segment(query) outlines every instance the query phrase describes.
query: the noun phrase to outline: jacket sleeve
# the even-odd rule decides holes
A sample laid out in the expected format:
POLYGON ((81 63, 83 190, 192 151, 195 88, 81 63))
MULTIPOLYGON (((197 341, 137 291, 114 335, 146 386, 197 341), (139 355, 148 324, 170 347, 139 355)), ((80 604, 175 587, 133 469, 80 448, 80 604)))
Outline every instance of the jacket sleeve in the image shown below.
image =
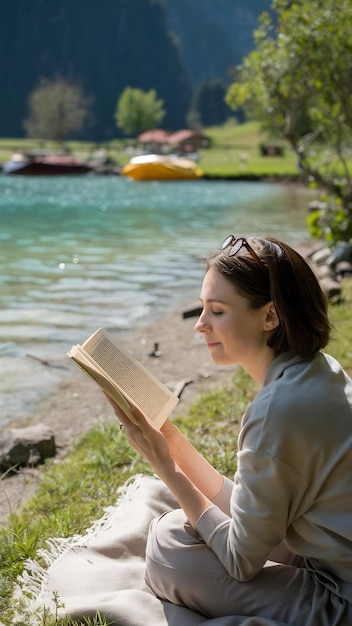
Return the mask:
POLYGON ((230 504, 232 492, 234 484, 228 477, 224 477, 224 481, 222 489, 212 500, 213 504, 226 514, 227 516, 231 517, 231 508, 230 504))
POLYGON ((231 499, 231 518, 214 504, 201 515, 195 525, 196 532, 217 556, 231 576, 240 581, 250 580, 260 571, 272 551, 285 538, 287 529, 299 507, 306 489, 305 482, 294 469, 268 454, 246 449, 238 453, 238 469, 235 475, 231 499))

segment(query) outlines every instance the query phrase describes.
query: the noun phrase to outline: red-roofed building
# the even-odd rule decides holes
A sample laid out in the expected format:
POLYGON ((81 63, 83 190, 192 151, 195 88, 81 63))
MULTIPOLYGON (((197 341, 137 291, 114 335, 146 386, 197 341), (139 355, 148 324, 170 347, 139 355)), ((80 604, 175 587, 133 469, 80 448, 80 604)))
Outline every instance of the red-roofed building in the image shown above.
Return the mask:
POLYGON ((209 147, 209 138, 200 132, 186 129, 180 130, 173 133, 169 133, 161 129, 154 129, 143 133, 137 137, 138 143, 143 145, 143 148, 155 153, 166 152, 170 151, 170 147, 182 154, 188 154, 196 152, 201 148, 205 148, 209 147))
POLYGON ((146 131, 139 135, 137 139, 138 143, 143 145, 143 148, 155 153, 160 153, 163 149, 164 146, 168 146, 168 139, 169 133, 162 129, 154 129, 152 130, 146 131))
POLYGON ((209 147, 209 139, 205 135, 198 131, 185 129, 183 130, 179 130, 168 136, 168 141, 169 145, 177 147, 178 151, 184 153, 188 153, 197 152, 201 148, 205 148, 209 147))

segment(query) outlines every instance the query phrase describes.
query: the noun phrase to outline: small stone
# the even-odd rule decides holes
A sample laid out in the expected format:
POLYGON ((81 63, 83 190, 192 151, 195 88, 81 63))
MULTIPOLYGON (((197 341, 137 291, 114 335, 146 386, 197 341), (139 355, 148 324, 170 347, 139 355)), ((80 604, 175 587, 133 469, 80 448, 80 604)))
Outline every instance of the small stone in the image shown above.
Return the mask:
POLYGON ((0 471, 7 471, 8 469, 31 465, 32 466, 44 462, 46 458, 55 456, 56 452, 55 438, 53 432, 47 427, 41 424, 20 428, 8 428, 0 432, 0 471))

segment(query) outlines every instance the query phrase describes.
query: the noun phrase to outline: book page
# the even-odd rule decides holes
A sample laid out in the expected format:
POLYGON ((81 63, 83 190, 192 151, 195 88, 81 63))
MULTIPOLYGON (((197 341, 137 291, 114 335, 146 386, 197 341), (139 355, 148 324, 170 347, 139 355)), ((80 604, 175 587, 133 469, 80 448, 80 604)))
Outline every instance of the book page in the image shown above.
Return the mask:
MULTIPOLYGON (((158 429, 178 403, 178 398, 150 372, 130 354, 118 345, 111 335, 104 329, 98 329, 82 346, 75 346, 76 354, 74 360, 80 364, 79 360, 87 362, 81 363, 81 368, 86 369, 86 363, 90 363, 90 369, 96 369, 100 374, 109 378, 112 384, 118 388, 128 402, 137 406, 158 429), (77 352, 82 355, 78 359, 77 352)), ((87 372, 100 384, 96 376, 92 376, 92 372, 87 372)), ((73 347, 69 355, 73 359, 73 347)))
POLYGON ((77 345, 78 346, 73 346, 68 355, 82 370, 82 371, 88 375, 110 396, 133 422, 133 416, 130 410, 131 407, 125 397, 110 378, 106 374, 91 358, 89 354, 84 351, 81 346, 77 345))

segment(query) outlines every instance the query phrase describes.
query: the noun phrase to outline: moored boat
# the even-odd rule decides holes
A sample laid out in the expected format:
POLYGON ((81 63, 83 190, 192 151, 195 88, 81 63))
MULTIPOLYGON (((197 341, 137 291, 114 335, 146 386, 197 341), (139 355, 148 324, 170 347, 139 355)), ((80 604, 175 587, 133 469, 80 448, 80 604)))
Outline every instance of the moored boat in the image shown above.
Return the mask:
POLYGON ((193 160, 181 157, 170 156, 166 155, 148 154, 131 158, 128 164, 124 166, 121 170, 122 175, 137 181, 158 180, 179 180, 196 179, 203 176, 203 172, 193 160))
POLYGON ((3 174, 20 175, 56 175, 85 174, 92 170, 91 166, 83 161, 67 155, 40 154, 21 152, 17 152, 12 155, 10 160, 3 164, 3 174))

